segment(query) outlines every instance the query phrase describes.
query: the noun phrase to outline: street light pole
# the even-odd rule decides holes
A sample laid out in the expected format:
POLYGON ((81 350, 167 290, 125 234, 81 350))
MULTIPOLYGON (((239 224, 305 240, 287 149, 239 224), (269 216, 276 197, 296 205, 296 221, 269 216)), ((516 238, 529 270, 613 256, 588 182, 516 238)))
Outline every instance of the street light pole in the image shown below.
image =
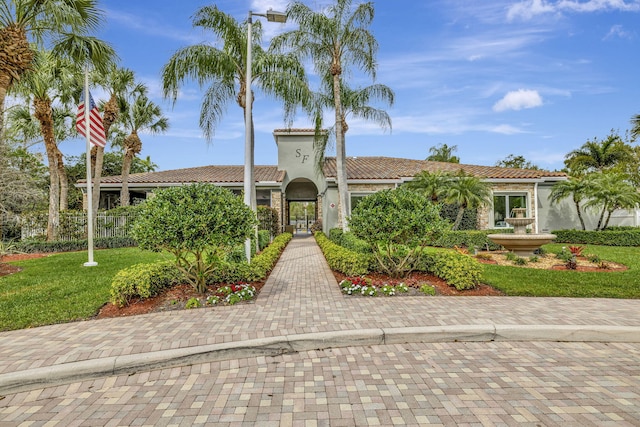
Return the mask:
MULTIPOLYGON (((269 22, 274 22, 285 23, 287 18, 285 13, 274 11, 270 9, 266 14, 260 14, 249 11, 247 25, 247 50, 246 57, 247 61, 245 73, 245 151, 244 178, 244 203, 256 213, 254 166, 254 143, 253 137, 254 133, 252 115, 252 92, 251 88, 252 76, 252 17, 257 16, 266 17, 269 22)), ((250 238, 245 241, 245 254, 248 262, 250 263, 251 257, 251 240, 250 238)))

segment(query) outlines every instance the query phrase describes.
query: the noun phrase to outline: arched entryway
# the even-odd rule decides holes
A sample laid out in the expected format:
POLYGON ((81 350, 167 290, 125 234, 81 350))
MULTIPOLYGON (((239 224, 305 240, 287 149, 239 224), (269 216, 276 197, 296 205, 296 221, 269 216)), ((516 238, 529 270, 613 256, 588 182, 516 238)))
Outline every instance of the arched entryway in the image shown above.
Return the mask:
POLYGON ((286 203, 284 204, 283 221, 286 230, 299 234, 301 233, 305 234, 310 233, 311 228, 315 223, 319 217, 319 203, 318 190, 315 184, 310 180, 303 178, 299 178, 290 182, 287 186, 284 194, 286 203))

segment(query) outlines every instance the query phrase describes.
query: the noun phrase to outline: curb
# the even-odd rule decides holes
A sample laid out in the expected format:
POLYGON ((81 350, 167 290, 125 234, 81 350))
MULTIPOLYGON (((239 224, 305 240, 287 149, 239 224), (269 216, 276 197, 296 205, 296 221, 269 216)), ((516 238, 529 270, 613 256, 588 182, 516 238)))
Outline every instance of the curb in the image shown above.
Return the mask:
POLYGON ((519 341, 574 342, 607 342, 640 343, 640 327, 626 326, 575 325, 457 325, 453 326, 440 326, 338 331, 281 336, 144 353, 93 359, 14 372, 0 375, 0 395, 12 394, 108 376, 126 374, 205 363, 261 356, 273 356, 315 350, 346 347, 414 343, 519 341))

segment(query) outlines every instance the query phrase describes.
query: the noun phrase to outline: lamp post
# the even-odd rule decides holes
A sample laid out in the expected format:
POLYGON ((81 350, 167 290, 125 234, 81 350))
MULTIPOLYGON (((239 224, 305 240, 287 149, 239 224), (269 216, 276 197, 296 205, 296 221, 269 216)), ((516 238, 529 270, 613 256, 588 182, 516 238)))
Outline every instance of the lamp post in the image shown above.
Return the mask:
MULTIPOLYGON (((245 76, 246 76, 245 85, 245 153, 244 176, 244 203, 248 206, 255 212, 256 210, 254 168, 254 154, 252 112, 252 92, 251 88, 252 74, 252 17, 257 16, 266 17, 269 22, 286 23, 287 17, 285 13, 274 11, 270 9, 264 14, 260 14, 249 11, 248 15, 247 36, 247 60, 245 76)), ((248 263, 251 257, 251 239, 247 239, 245 243, 245 252, 248 263)))

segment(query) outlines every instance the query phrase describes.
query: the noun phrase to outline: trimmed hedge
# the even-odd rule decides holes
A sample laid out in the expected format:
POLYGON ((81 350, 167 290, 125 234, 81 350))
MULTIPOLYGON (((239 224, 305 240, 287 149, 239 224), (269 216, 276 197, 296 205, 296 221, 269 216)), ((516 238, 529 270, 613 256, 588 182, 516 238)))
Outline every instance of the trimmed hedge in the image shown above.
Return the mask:
MULTIPOLYGON (((66 241, 53 241, 53 242, 30 240, 15 242, 15 247, 16 251, 27 253, 65 252, 87 250, 88 248, 88 240, 66 241)), ((133 239, 129 237, 110 237, 108 238, 96 238, 94 241, 94 248, 99 249, 107 249, 129 247, 137 246, 137 242, 133 239)))
POLYGON ((587 244, 609 246, 630 246, 635 247, 640 246, 640 228, 630 229, 624 229, 620 230, 616 229, 612 230, 597 231, 583 230, 563 230, 551 231, 557 236, 556 241, 558 243, 581 244, 587 244))
POLYGON ((319 231, 314 234, 316 241, 321 249, 330 268, 349 276, 358 276, 368 273, 374 261, 372 256, 354 251, 343 247, 331 241, 324 233, 319 231))
POLYGON ((283 233, 274 238, 272 243, 268 246, 259 254, 252 258, 251 263, 241 262, 221 262, 219 266, 207 279, 207 284, 231 282, 251 282, 260 280, 266 277, 275 265, 284 249, 289 242, 293 237, 291 233, 283 233))
POLYGON ((446 281, 450 286, 454 286, 458 290, 473 289, 479 283, 482 273, 482 268, 481 264, 471 257, 455 251, 447 250, 438 250, 423 255, 421 265, 421 269, 429 272, 446 281))
POLYGON ((360 253, 368 254, 372 253, 368 243, 356 237, 350 232, 343 232, 343 230, 339 228, 335 228, 330 230, 329 234, 329 238, 332 242, 350 250, 360 253))
POLYGON ((501 233, 509 233, 513 231, 510 229, 501 229, 499 230, 469 230, 447 231, 433 242, 433 246, 447 248, 453 248, 454 246, 471 248, 475 247, 481 250, 487 249, 490 250, 499 250, 503 247, 494 243, 489 239, 487 237, 488 234, 501 233))
POLYGON ((115 276, 111 285, 111 302, 121 307, 127 305, 134 297, 147 298, 157 295, 163 288, 177 284, 186 279, 172 261, 163 261, 161 262, 146 264, 137 264, 119 271, 115 276))

